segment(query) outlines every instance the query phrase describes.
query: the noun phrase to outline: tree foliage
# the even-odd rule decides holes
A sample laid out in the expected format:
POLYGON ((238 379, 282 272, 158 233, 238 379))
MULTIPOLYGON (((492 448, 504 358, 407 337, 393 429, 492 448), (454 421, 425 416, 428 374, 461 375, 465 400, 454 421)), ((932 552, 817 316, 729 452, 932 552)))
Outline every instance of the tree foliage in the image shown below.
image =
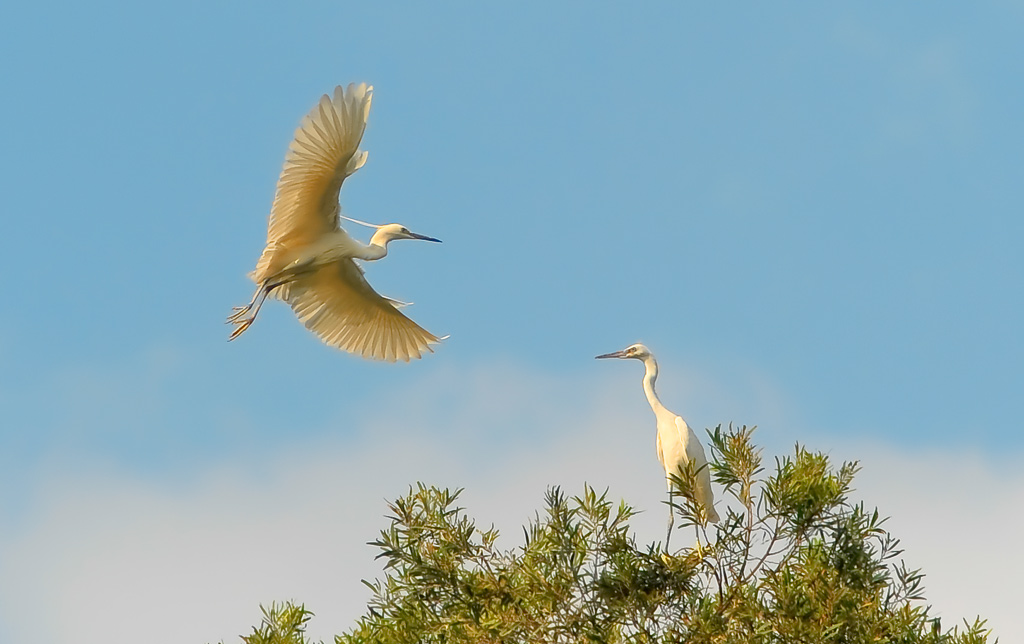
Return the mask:
MULTIPOLYGON (((368 585, 373 593, 368 610, 351 631, 336 637, 336 644, 475 643, 620 643, 677 642, 737 644, 894 642, 908 644, 975 644, 986 642, 989 633, 980 619, 945 631, 923 602, 922 572, 904 566, 898 541, 883 528, 884 518, 849 499, 857 463, 832 464, 827 456, 797 446, 792 456, 777 458, 769 472, 751 438, 752 428, 718 428, 709 432, 712 476, 729 500, 723 519, 709 530, 699 510, 684 494, 675 509, 678 524, 695 526, 704 546, 665 555, 658 544, 637 546, 628 526, 634 510, 585 485, 582 495, 570 497, 556 487, 547 493, 543 510, 524 529, 524 544, 509 551, 498 547, 495 529, 480 530, 457 504, 459 493, 419 485, 390 505, 390 525, 373 543, 384 561, 385 577, 368 585)), ((303 628, 311 613, 287 603, 264 611, 263 624, 243 640, 248 644, 305 644, 303 628)), ((676 482, 685 490, 695 484, 692 470, 676 482)))

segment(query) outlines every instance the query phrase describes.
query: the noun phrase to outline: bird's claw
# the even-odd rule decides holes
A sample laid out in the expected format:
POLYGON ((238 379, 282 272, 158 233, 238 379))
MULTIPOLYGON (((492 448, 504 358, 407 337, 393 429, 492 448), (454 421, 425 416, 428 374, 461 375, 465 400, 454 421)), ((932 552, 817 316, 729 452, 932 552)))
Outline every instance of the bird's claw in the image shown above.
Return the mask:
POLYGON ((704 545, 698 540, 695 546, 692 550, 698 558, 703 559, 707 555, 713 552, 714 546, 710 543, 704 545))
POLYGON ((251 325, 254 320, 253 318, 249 318, 243 320, 234 322, 237 326, 230 335, 228 339, 229 342, 235 339, 240 335, 251 325))
POLYGON ((233 307, 233 313, 227 317, 226 323, 231 323, 235 322, 241 318, 247 313, 248 313, 251 307, 233 307))

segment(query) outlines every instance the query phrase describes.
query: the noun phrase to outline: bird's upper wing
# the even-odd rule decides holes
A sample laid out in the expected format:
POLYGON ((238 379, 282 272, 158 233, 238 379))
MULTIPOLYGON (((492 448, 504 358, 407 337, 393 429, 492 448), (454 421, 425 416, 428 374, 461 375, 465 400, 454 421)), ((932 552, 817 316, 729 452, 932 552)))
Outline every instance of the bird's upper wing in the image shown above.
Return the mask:
POLYGON ((323 95, 299 126, 289 147, 278 182, 268 224, 267 248, 257 267, 257 274, 262 274, 278 249, 300 247, 338 228, 338 196, 343 181, 365 164, 367 153, 358 149, 366 126, 372 97, 372 87, 364 83, 335 88, 333 96, 323 95))
POLYGON ((681 444, 685 446, 686 458, 688 462, 693 462, 695 470, 707 463, 705 452, 699 440, 696 435, 682 417, 676 415, 675 422, 681 444))
POLYGON ((290 305, 302 323, 328 345, 368 358, 392 362, 421 357, 426 350, 432 352, 430 345, 439 342, 439 338, 424 329, 403 314, 386 298, 377 293, 364 278, 362 271, 352 259, 343 259, 301 276, 281 287, 279 296, 290 305))

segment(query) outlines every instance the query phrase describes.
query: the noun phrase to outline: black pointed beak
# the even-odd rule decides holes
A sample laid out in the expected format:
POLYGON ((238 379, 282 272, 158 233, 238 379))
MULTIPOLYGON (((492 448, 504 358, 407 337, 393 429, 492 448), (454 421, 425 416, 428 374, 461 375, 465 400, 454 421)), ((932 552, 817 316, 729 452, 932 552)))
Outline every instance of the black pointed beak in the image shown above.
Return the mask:
POLYGON ((415 239, 432 242, 441 243, 441 240, 427 236, 416 233, 409 232, 410 236, 415 239))
POLYGON ((595 355, 595 359, 618 358, 622 358, 626 357, 625 350, 621 350, 611 353, 604 354, 596 356, 595 355))

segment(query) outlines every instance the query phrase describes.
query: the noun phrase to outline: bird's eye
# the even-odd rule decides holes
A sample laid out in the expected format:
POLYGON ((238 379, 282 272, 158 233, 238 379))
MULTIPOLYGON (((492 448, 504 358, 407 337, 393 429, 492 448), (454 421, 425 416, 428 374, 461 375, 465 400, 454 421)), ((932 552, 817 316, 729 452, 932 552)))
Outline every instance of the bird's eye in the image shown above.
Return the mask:
POLYGON ((402 226, 401 231, 404 234, 410 234, 410 232, 407 228, 403 227, 402 226))

